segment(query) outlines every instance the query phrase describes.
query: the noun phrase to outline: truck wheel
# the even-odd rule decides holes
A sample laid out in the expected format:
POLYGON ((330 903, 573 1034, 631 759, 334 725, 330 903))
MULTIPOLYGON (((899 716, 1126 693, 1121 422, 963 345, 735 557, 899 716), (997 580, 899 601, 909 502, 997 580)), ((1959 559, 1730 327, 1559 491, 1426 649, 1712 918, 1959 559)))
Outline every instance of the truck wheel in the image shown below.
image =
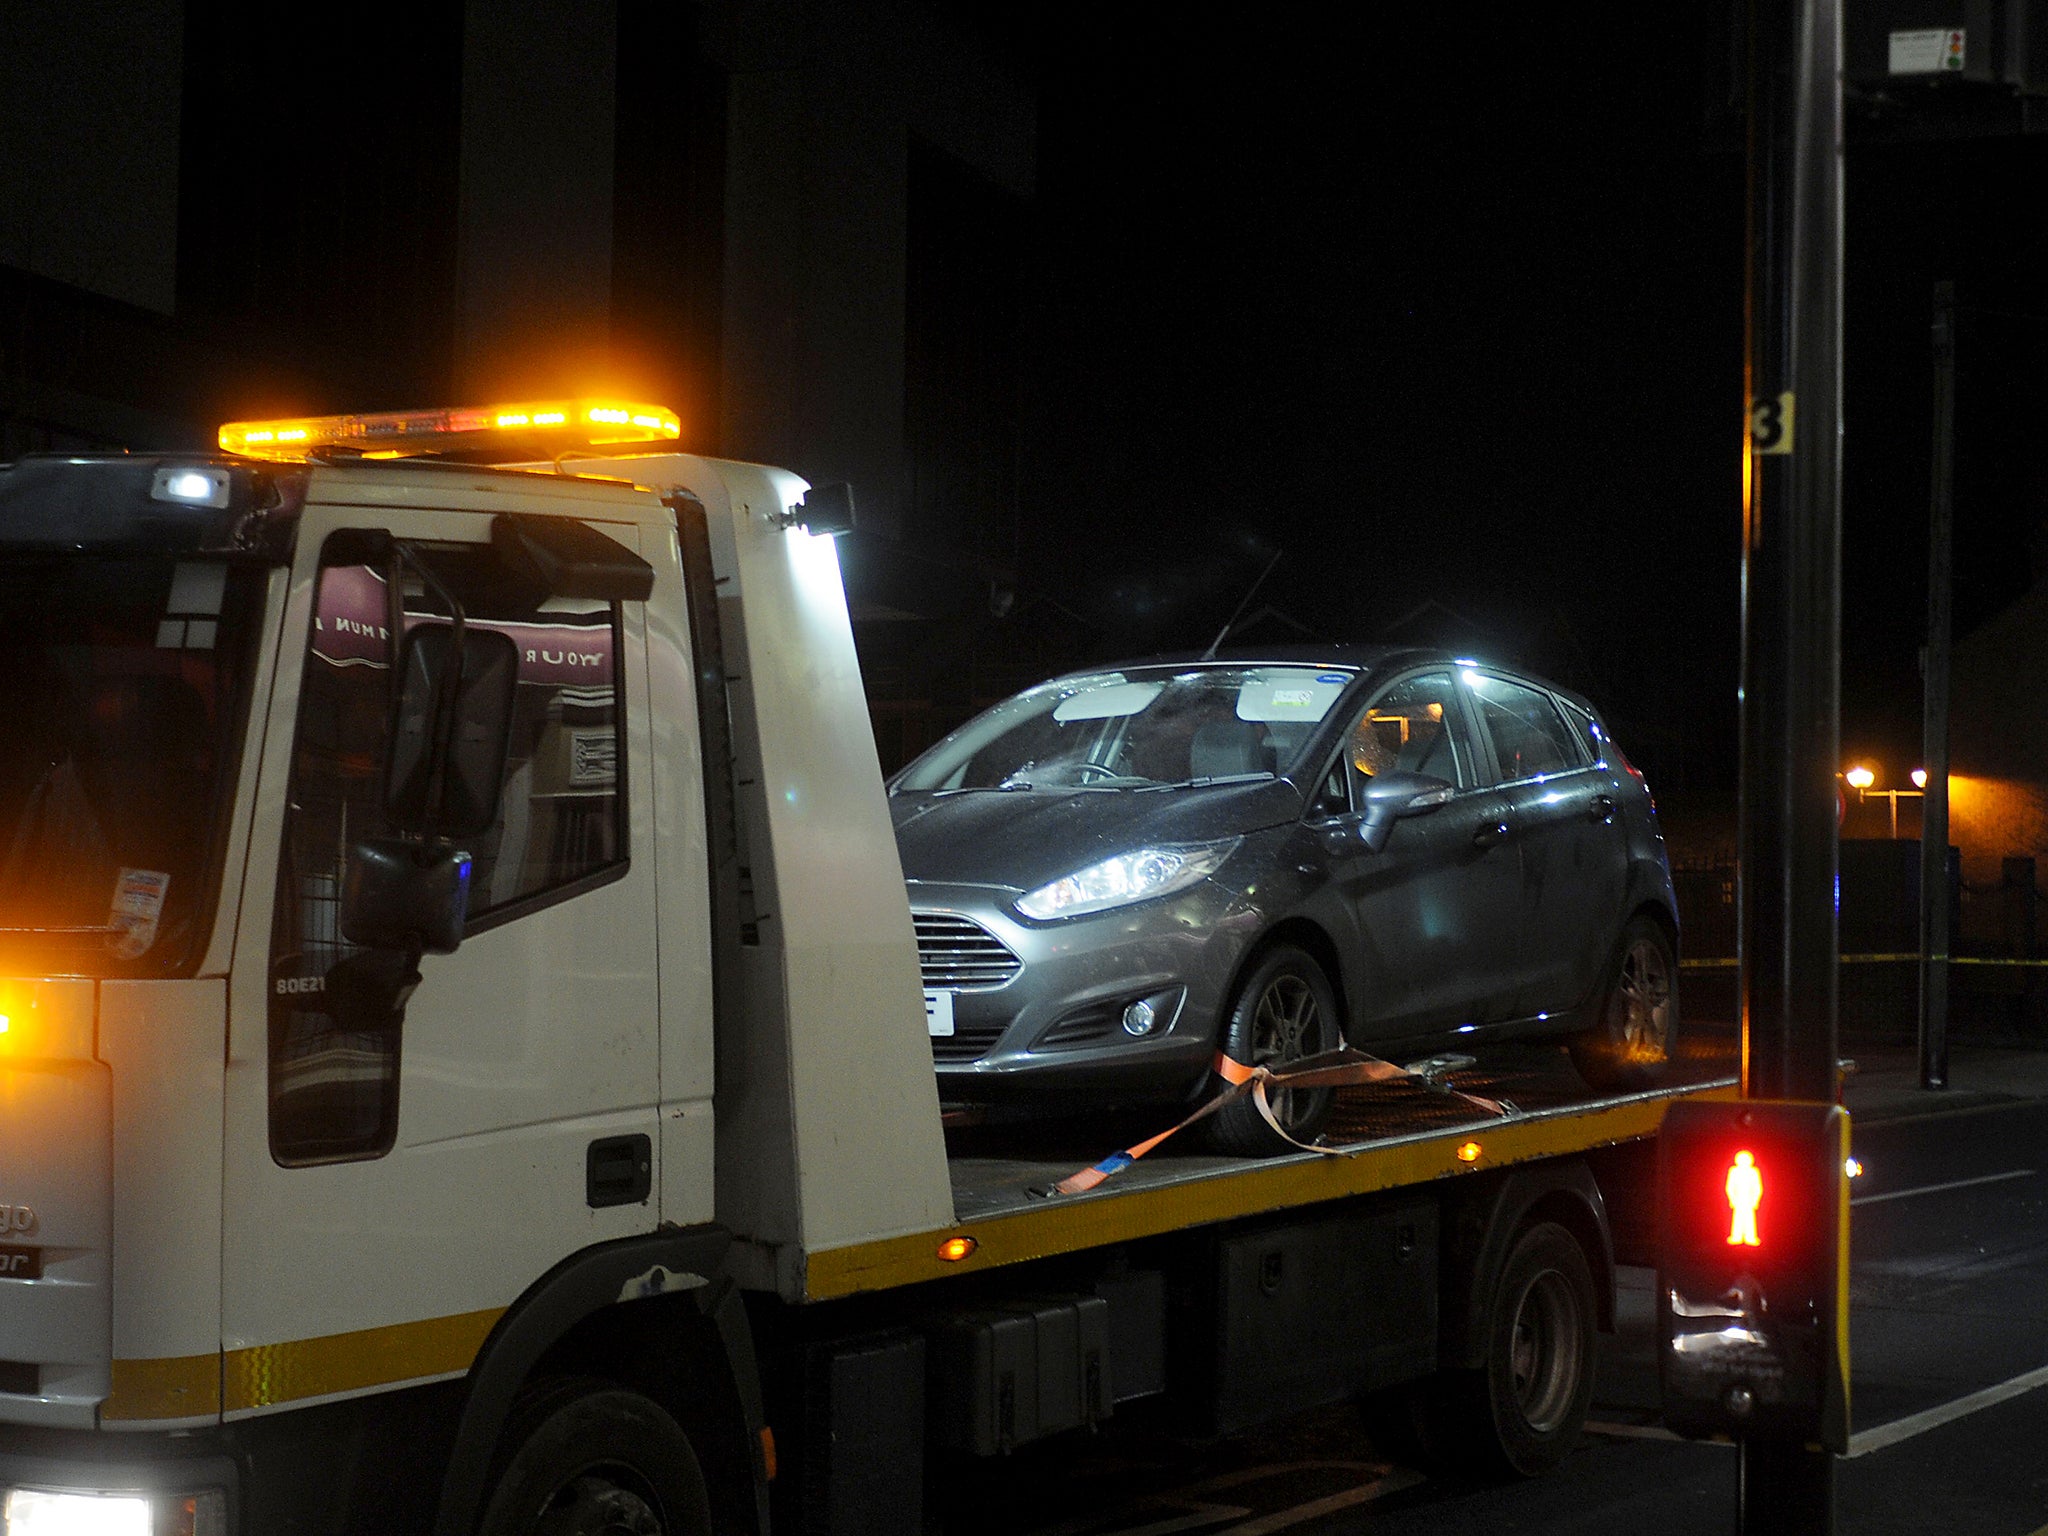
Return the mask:
MULTIPOLYGON (((1341 1043, 1333 991, 1319 964, 1303 950, 1278 945, 1264 954, 1242 981, 1227 1012, 1220 1042, 1223 1050, 1235 1061, 1275 1068, 1334 1048, 1341 1043)), ((1237 1156, 1263 1156, 1294 1150, 1266 1124, 1249 1094, 1234 1101, 1209 1118, 1207 1140, 1213 1150, 1237 1156)), ((1313 1141, 1327 1118, 1334 1099, 1334 1089, 1268 1090, 1268 1100, 1281 1124, 1299 1141, 1313 1141)))
POLYGON ((513 1413, 501 1442, 500 1457, 478 1528, 479 1536, 707 1536, 711 1529, 706 1488, 698 1462, 683 1431, 660 1405, 641 1394, 592 1380, 555 1382, 531 1394, 513 1413))
POLYGON ((1620 1089, 1650 1087, 1675 1050, 1678 1028, 1677 966, 1670 941, 1659 922, 1639 915, 1625 926, 1595 1024, 1570 1042, 1571 1055, 1582 1076, 1594 1087, 1620 1089))
POLYGON ((1492 1296, 1485 1365, 1477 1370, 1444 1372, 1433 1385, 1424 1437, 1432 1462, 1444 1469, 1495 1476, 1535 1476, 1555 1466, 1577 1442, 1592 1392, 1597 1312, 1590 1266, 1577 1240, 1562 1225, 1543 1221, 1526 1228, 1510 1249, 1492 1296))

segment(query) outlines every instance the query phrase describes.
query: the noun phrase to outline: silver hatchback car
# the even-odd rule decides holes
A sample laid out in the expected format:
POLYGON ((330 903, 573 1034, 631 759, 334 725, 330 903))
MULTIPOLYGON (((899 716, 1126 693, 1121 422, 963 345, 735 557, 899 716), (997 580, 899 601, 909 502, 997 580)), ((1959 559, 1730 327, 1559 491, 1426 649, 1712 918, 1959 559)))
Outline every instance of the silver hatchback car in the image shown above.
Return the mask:
MULTIPOLYGON (((1071 1107, 1198 1098, 1221 1054, 1241 1063, 1277 1065, 1346 1043, 1377 1054, 1424 1053, 1516 1036, 1563 1035, 1586 1075, 1609 1085, 1643 1081, 1670 1055, 1677 1026, 1676 901, 1650 792, 1585 699, 1521 673, 1431 651, 1338 647, 1248 659, 1150 661, 1056 679, 1000 703, 933 746, 891 781, 891 804, 915 922, 942 1100, 1071 1107)), ((1258 1153, 1275 1142, 1254 1106, 1242 1099, 1208 1122, 1220 1150, 1258 1153)), ((1325 1090, 1276 1095, 1281 1122, 1303 1141, 1318 1133, 1332 1096, 1325 1090)))

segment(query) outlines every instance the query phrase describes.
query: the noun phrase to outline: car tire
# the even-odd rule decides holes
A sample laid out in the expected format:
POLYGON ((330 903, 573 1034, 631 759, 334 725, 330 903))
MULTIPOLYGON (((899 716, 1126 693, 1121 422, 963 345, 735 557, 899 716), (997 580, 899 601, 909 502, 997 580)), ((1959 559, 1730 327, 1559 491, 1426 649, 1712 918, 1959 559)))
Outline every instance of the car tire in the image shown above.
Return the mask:
POLYGON ((1598 1088, 1625 1089, 1651 1087, 1675 1054, 1679 1030, 1678 969, 1670 938, 1662 924, 1646 916, 1636 916, 1625 925, 1592 1026, 1573 1038, 1569 1046, 1574 1063, 1588 1083, 1598 1088))
MULTIPOLYGON (((1320 964, 1305 951, 1282 944, 1262 953, 1241 981, 1226 1012, 1220 1036, 1221 1050, 1237 1062, 1273 1067, 1333 1049, 1342 1043, 1333 989, 1320 964)), ((1206 1122, 1210 1149, 1236 1156, 1266 1156, 1295 1150, 1266 1123, 1250 1093, 1229 1102, 1206 1122)), ((1281 1122, 1296 1140, 1312 1143, 1326 1122, 1336 1093, 1331 1089, 1269 1091, 1268 1100, 1281 1122)))
POLYGON ((1440 1475, 1491 1480, 1540 1475, 1555 1466, 1575 1446, 1584 1425, 1593 1386, 1597 1327, 1596 1300, 1590 1265, 1577 1239, 1564 1226, 1548 1221, 1531 1224, 1517 1236, 1503 1263, 1489 1303, 1484 1365, 1476 1369, 1445 1371, 1425 1386, 1415 1403, 1415 1425, 1427 1463, 1440 1475))
POLYGON ((708 1536, 712 1526, 704 1477, 687 1437, 669 1413, 649 1397, 596 1380, 564 1380, 533 1389, 515 1408, 501 1439, 501 1451, 478 1527, 479 1536, 708 1536))

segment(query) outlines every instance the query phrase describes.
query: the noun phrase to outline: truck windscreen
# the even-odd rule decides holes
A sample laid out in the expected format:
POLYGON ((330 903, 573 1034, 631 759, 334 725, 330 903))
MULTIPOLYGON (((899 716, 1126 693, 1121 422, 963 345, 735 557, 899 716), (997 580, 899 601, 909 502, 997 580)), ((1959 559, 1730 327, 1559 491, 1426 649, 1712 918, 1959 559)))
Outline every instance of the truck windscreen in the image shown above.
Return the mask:
POLYGON ((200 959, 213 913, 266 572, 255 564, 162 556, 95 555, 52 557, 15 555, 0 561, 0 715, 8 740, 0 759, 0 974, 162 976, 191 970, 200 959))

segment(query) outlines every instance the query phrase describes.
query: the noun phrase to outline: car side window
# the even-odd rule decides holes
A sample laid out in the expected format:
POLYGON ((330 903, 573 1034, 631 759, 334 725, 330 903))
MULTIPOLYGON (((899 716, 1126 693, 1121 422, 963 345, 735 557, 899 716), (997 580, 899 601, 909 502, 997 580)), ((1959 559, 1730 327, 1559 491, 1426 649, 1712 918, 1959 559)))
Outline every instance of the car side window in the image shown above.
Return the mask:
POLYGON ((1324 814, 1338 814, 1357 805, 1363 785, 1374 776, 1393 769, 1437 777, 1461 788, 1476 783, 1469 746, 1464 738, 1454 678, 1447 672, 1423 674, 1400 681, 1372 701, 1351 724, 1341 753, 1317 802, 1324 814))
MULTIPOLYGON (((392 713, 390 569, 361 563, 322 563, 306 654, 274 911, 269 1006, 269 1136, 276 1161, 291 1165, 382 1156, 396 1139, 400 1026, 361 1018, 348 1006, 354 970, 383 958, 344 939, 339 926, 341 886, 352 842, 384 831, 383 780, 392 713)), ((492 825, 462 845, 472 858, 468 928, 473 932, 613 877, 625 869, 617 604, 537 599, 506 572, 488 545, 429 552, 436 574, 460 598, 468 626, 509 637, 519 658, 498 814, 492 825)), ((403 627, 447 619, 445 608, 408 572, 399 601, 403 627)))
POLYGON ((1577 736, 1590 751, 1593 765, 1603 767, 1607 766, 1608 745, 1605 733, 1596 717, 1569 699, 1561 699, 1567 720, 1573 727, 1577 736))
POLYGON ((1584 755, 1548 693, 1497 677, 1474 673, 1467 676, 1482 721, 1492 743, 1503 782, 1515 782, 1583 767, 1584 755))

